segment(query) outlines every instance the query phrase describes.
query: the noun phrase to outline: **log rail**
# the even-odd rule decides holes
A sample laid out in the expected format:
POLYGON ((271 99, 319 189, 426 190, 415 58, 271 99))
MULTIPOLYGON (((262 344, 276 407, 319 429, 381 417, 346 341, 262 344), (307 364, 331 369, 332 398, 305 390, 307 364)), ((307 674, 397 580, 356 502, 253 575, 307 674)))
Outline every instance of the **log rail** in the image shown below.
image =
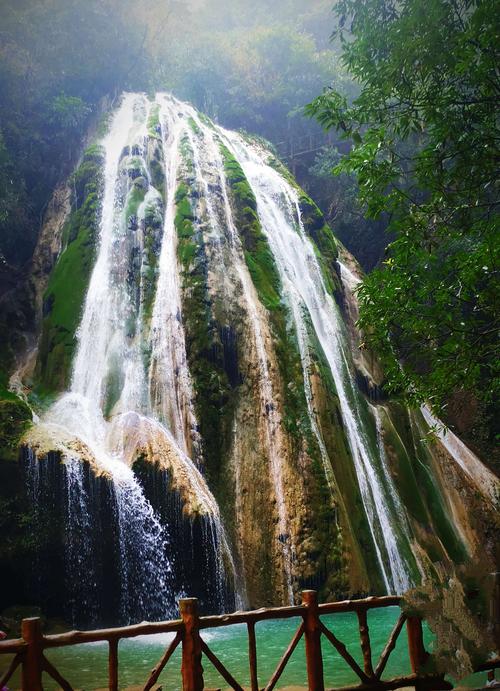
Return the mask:
MULTIPOLYGON (((13 656, 9 666, 0 679, 0 690, 6 685, 18 667, 21 666, 21 683, 23 691, 43 691, 42 678, 44 672, 55 680, 63 691, 73 691, 74 687, 65 679, 45 656, 44 651, 48 649, 95 642, 107 642, 109 647, 109 691, 119 691, 118 673, 119 665, 118 645, 120 640, 159 633, 175 633, 174 637, 142 687, 146 691, 153 688, 176 648, 180 645, 182 650, 181 674, 183 691, 203 691, 204 685, 202 660, 204 656, 216 669, 230 688, 243 691, 242 687, 202 638, 202 630, 246 623, 248 634, 248 650, 251 691, 271 691, 276 687, 289 660, 302 636, 305 640, 308 687, 310 691, 325 691, 322 649, 322 640, 331 644, 359 679, 359 684, 342 689, 338 687, 334 691, 358 691, 412 687, 420 690, 451 689, 452 685, 441 676, 426 673, 425 666, 429 656, 424 647, 421 620, 401 613, 376 664, 373 662, 367 614, 370 609, 401 605, 401 598, 394 596, 376 597, 319 604, 316 591, 307 590, 302 593, 302 605, 264 609, 220 615, 199 617, 197 598, 183 599, 179 601, 180 619, 164 622, 142 623, 129 626, 88 631, 75 631, 54 635, 43 635, 39 618, 23 619, 20 639, 0 641, 0 654, 9 654, 13 656), (259 686, 255 625, 260 621, 285 619, 298 617, 302 620, 269 681, 263 686, 259 686), (358 619, 362 667, 356 662, 345 645, 321 620, 322 615, 354 611, 358 619), (385 668, 405 624, 411 671, 403 677, 382 679, 385 668)), ((500 667, 500 658, 495 658, 480 666, 480 670, 490 670, 500 667)))

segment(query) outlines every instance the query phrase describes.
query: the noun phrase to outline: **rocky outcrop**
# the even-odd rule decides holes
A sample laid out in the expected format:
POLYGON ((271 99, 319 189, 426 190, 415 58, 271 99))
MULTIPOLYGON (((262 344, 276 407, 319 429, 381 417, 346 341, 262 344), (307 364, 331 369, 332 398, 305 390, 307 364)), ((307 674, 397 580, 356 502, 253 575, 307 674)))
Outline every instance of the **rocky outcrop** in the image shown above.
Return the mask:
POLYGON ((75 333, 77 329, 94 260, 100 211, 100 200, 102 193, 103 150, 98 146, 91 146, 84 154, 82 161, 70 181, 73 188, 73 209, 63 229, 62 244, 63 249, 53 270, 44 293, 42 310, 43 318, 36 375, 37 380, 45 391, 62 391, 69 381, 70 368, 75 346, 75 333))

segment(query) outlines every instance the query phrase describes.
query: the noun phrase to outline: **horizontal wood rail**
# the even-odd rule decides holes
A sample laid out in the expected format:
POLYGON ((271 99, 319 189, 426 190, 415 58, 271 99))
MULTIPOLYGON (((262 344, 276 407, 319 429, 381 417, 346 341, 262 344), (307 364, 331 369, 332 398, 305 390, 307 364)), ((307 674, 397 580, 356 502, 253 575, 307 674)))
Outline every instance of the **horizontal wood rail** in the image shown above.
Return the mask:
MULTIPOLYGON (((307 676, 309 691, 325 691, 322 643, 331 644, 359 679, 358 685, 346 687, 344 691, 359 691, 411 687, 422 690, 454 688, 442 676, 426 674, 424 666, 429 656, 424 647, 421 620, 401 613, 377 662, 373 661, 367 614, 370 609, 400 605, 400 597, 387 596, 319 604, 316 591, 308 590, 302 592, 302 605, 281 607, 213 616, 199 617, 197 598, 187 598, 179 601, 180 619, 170 621, 150 623, 146 622, 129 626, 88 631, 75 631, 54 635, 43 635, 39 618, 24 619, 22 623, 22 639, 0 641, 0 654, 11 654, 13 658, 0 680, 0 689, 7 684, 20 665, 23 691, 43 691, 42 676, 47 673, 65 691, 73 691, 74 687, 65 679, 45 656, 44 651, 48 649, 101 641, 108 643, 108 688, 112 691, 119 690, 119 641, 143 635, 171 633, 175 635, 142 687, 143 691, 148 691, 153 688, 177 647, 181 646, 182 654, 181 673, 183 691, 201 691, 205 688, 202 663, 204 659, 215 667, 229 688, 243 691, 243 687, 204 641, 202 635, 203 630, 246 623, 248 634, 248 653, 251 691, 272 691, 277 685, 288 662, 301 639, 305 640, 307 676), (298 616, 302 621, 267 684, 259 686, 255 624, 261 621, 286 619, 298 616), (353 657, 343 642, 321 620, 322 615, 353 611, 357 615, 360 638, 361 666, 353 657), (411 670, 407 675, 388 679, 382 679, 388 660, 405 625, 411 670)), ((479 666, 478 671, 490 671, 500 666, 500 658, 495 658, 479 666)), ((343 691, 340 686, 334 691, 343 691)))

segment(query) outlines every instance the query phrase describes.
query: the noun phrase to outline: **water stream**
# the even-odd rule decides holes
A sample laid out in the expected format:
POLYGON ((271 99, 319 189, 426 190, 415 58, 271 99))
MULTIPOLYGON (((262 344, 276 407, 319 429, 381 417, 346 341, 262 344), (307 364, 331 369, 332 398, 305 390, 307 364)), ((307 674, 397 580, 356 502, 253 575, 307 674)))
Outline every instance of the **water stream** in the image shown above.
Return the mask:
MULTIPOLYGON (((259 216, 281 275, 284 293, 292 309, 301 348, 306 382, 308 377, 309 365, 304 337, 307 332, 304 314, 309 316, 329 366, 339 398, 346 433, 357 476, 363 504, 368 520, 378 562, 387 592, 402 593, 412 585, 410 571, 401 554, 409 551, 408 535, 400 530, 401 520, 400 504, 395 502, 397 495, 383 460, 383 445, 372 443, 365 410, 350 367, 350 355, 346 331, 337 305, 325 286, 320 267, 311 242, 307 237, 302 223, 297 190, 266 162, 265 157, 236 133, 221 131, 241 165, 257 199, 259 216)), ((331 467, 315 415, 309 402, 309 413, 313 430, 320 443, 325 467, 331 467)))
MULTIPOLYGON (((97 254, 78 331, 70 389, 57 400, 43 417, 39 425, 53 438, 66 466, 67 516, 68 543, 78 535, 88 535, 82 555, 91 548, 90 533, 98 527, 89 523, 90 500, 79 481, 83 458, 112 482, 118 537, 120 588, 120 621, 164 617, 172 613, 177 593, 173 590, 170 528, 167 521, 160 520, 131 465, 138 456, 151 454, 151 461, 170 464, 165 470, 173 476, 174 486, 186 499, 194 517, 199 515, 204 536, 204 549, 212 554, 216 573, 206 573, 204 578, 214 580, 213 607, 223 609, 229 580, 236 581, 234 565, 217 504, 197 466, 202 462, 193 405, 193 394, 187 365, 180 302, 173 217, 179 137, 187 123, 172 117, 164 96, 158 98, 160 128, 165 158, 165 206, 159 191, 152 185, 148 125, 153 105, 144 95, 125 94, 102 144, 105 151, 104 188, 97 254), (154 215, 161 220, 158 276, 150 328, 145 318, 144 265, 148 260, 146 216, 154 215), (83 449, 81 458, 74 451, 75 445, 83 449)), ((76 583, 82 566, 80 556, 68 552, 66 566, 76 583)))

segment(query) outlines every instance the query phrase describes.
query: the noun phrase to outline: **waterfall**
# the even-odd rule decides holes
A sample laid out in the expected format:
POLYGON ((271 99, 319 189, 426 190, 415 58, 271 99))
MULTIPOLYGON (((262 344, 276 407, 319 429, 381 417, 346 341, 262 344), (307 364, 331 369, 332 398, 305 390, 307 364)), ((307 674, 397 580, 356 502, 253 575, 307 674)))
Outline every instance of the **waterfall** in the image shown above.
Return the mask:
MULTIPOLYGON (((389 477, 384 460, 383 445, 379 437, 375 449, 370 441, 369 421, 365 421, 368 414, 350 369, 350 356, 347 335, 337 305, 325 286, 320 267, 311 242, 307 237, 301 219, 297 190, 266 162, 266 154, 249 144, 238 134, 221 130, 221 134, 240 164, 256 196, 260 220, 279 269, 283 285, 283 291, 294 316, 304 368, 307 398, 311 400, 307 348, 304 342, 306 333, 305 314, 309 317, 328 363, 340 402, 343 421, 380 570, 387 591, 401 593, 413 584, 409 568, 401 556, 403 545, 408 553, 408 538, 400 528, 400 506, 394 503, 395 489, 388 481, 389 477)), ((308 408, 312 428, 320 446, 327 477, 331 477, 331 467, 312 406, 309 401, 308 408)))
POLYGON ((90 500, 84 480, 84 468, 79 457, 68 455, 65 463, 66 477, 65 488, 66 492, 65 503, 65 523, 67 532, 66 547, 66 561, 68 565, 65 577, 72 580, 66 585, 72 596, 70 600, 71 616, 74 622, 77 618, 77 613, 81 605, 91 610, 91 618, 95 620, 98 616, 94 606, 95 600, 90 596, 97 580, 95 570, 93 566, 91 532, 92 528, 89 508, 90 500), (73 579, 75 574, 80 574, 77 590, 73 586, 73 579))
MULTIPOLYGON (((105 150, 104 189, 97 252, 78 331, 70 389, 51 406, 40 421, 38 434, 51 439, 52 448, 59 451, 66 469, 68 514, 66 520, 77 545, 76 535, 96 530, 89 516, 89 499, 80 480, 84 461, 111 481, 115 505, 115 527, 119 559, 120 619, 126 621, 170 615, 175 604, 173 542, 168 518, 160 520, 132 466, 137 458, 147 458, 169 476, 172 487, 184 501, 177 512, 203 524, 203 549, 215 555, 204 562, 213 564, 214 574, 203 571, 205 580, 215 579, 214 604, 222 610, 228 603, 226 595, 230 583, 236 584, 235 567, 217 505, 198 467, 202 461, 193 404, 193 393, 187 365, 181 313, 174 224, 175 188, 180 133, 186 128, 186 121, 171 118, 166 96, 152 103, 142 94, 125 94, 102 144, 105 150), (166 184, 158 190, 153 184, 153 160, 165 169, 166 184), (151 311, 150 321, 147 312, 146 276, 156 275, 151 311), (154 138, 152 151, 151 119, 156 111, 161 142, 154 138), (160 259, 147 250, 156 242, 160 259)), ((66 562, 72 578, 78 580, 82 555, 68 554, 66 562)), ((190 585, 177 583, 175 587, 181 591, 190 585)))
POLYGON ((293 603, 292 569, 293 549, 289 539, 289 519, 287 511, 280 450, 281 425, 278 411, 275 405, 272 379, 269 370, 268 358, 263 333, 261 308, 247 267, 245 262, 228 195, 228 185, 224 171, 224 166, 219 143, 215 136, 213 129, 202 123, 195 111, 188 108, 187 114, 195 121, 199 135, 189 132, 189 138, 193 152, 196 176, 205 194, 208 219, 211 227, 220 237, 226 234, 230 252, 231 261, 236 271, 242 290, 252 329, 260 373, 260 394, 261 416, 263 421, 267 448, 269 457, 273 488, 275 493, 278 515, 278 540, 281 548, 288 600, 293 603), (204 166, 210 167, 222 196, 222 202, 217 209, 213 202, 208 180, 208 173, 204 171, 204 166))
MULTIPOLYGON (((73 621, 81 621, 84 606, 93 622, 104 607, 109 620, 129 621, 170 615, 179 594, 198 594, 211 610, 246 605, 245 582, 237 567, 263 569, 259 541, 271 550, 272 573, 257 576, 292 603, 300 580, 297 566, 327 538, 310 518, 317 507, 295 506, 294 483, 312 496, 330 494, 331 506, 349 510, 336 474, 328 437, 316 402, 315 363, 319 359, 329 371, 324 385, 338 400, 339 428, 354 470, 348 486, 360 501, 363 528, 387 592, 402 593, 413 585, 421 568, 412 552, 416 540, 391 472, 383 440, 388 411, 367 401, 357 386, 349 334, 340 311, 326 284, 320 260, 303 224, 297 187, 268 163, 269 154, 262 145, 212 124, 192 107, 168 95, 124 94, 104 140, 103 192, 95 257, 78 326, 70 385, 36 421, 28 437, 25 466, 30 477, 30 499, 41 516, 44 504, 61 502, 56 518, 64 523, 63 554, 58 555, 73 621), (240 226, 233 179, 227 175, 227 148, 239 164, 256 199, 257 215, 279 275, 285 325, 299 351, 293 362, 293 382, 282 381, 275 323, 263 303, 240 226), (217 335, 203 341, 209 373, 226 378, 214 388, 217 407, 224 395, 231 405, 219 460, 201 436, 204 426, 199 369, 193 357, 193 332, 207 328, 217 335), (186 313, 199 266, 201 310, 194 328, 186 313), (179 219, 181 203, 189 218, 189 242, 200 242, 185 261, 179 219), (255 500, 269 506, 263 531, 251 534, 255 500), (283 402, 285 386, 300 387, 300 404, 283 402), (243 532, 254 552, 239 546, 236 563, 230 546, 243 532), (265 490, 270 496, 245 499, 256 473, 263 474, 254 495, 265 490), (210 482, 224 502, 224 516, 231 526, 230 541, 210 482), (300 474, 314 463, 315 474, 308 484, 300 474), (104 582, 105 599, 94 594, 104 582)), ((354 290, 359 279, 339 260, 339 270, 346 292, 354 290)), ((314 580, 322 567, 320 555, 306 577, 314 580)))
POLYGON ((462 441, 449 429, 444 429, 443 423, 439 419, 435 418, 428 407, 424 405, 421 408, 422 415, 430 430, 432 430, 441 444, 469 478, 473 483, 477 489, 494 508, 498 507, 500 503, 500 481, 462 441))
POLYGON ((159 264, 159 278, 157 286, 151 326, 152 338, 152 353, 149 380, 150 395, 156 412, 160 413, 160 418, 167 422, 176 440, 186 454, 190 452, 185 437, 191 438, 194 444, 195 456, 200 460, 200 442, 196 435, 197 424, 193 406, 193 395, 191 379, 186 360, 185 340, 181 316, 181 304, 178 272, 171 269, 177 265, 176 252, 176 231, 174 223, 175 211, 175 196, 180 155, 179 148, 181 135, 186 131, 186 120, 175 117, 172 108, 172 103, 167 96, 160 96, 160 113, 162 120, 162 138, 165 161, 166 193, 166 205, 163 240, 159 264))

